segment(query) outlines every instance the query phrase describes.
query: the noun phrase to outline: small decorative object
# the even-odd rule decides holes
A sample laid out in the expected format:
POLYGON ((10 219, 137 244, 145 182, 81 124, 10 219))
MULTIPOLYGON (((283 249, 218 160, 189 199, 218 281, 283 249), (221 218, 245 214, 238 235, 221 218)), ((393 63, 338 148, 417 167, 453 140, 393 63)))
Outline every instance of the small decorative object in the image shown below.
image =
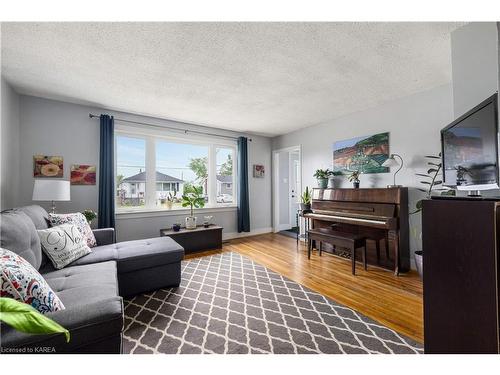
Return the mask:
POLYGON ((423 251, 414 251, 416 268, 421 279, 423 278, 423 251))
POLYGON ((33 201, 52 201, 51 213, 55 213, 56 208, 55 201, 70 201, 70 182, 63 180, 56 180, 38 179, 40 180, 35 180, 32 198, 33 201))
POLYGON ((38 155, 34 155, 34 177, 63 177, 63 156, 52 156, 38 155))
POLYGON ((348 180, 353 183, 353 187, 355 188, 359 188, 360 184, 359 175, 360 177, 360 171, 358 170, 353 170, 355 171, 351 171, 350 175, 348 176, 348 180))
POLYGON ((208 228, 211 224, 212 226, 212 222, 213 216, 209 215, 211 216, 204 216, 203 226, 206 228, 208 228))
POLYGON ((94 211, 90 209, 87 209, 82 212, 82 213, 85 217, 89 225, 91 225, 93 220, 95 220, 97 217, 97 213, 94 211))
POLYGON ((179 232, 181 228, 181 224, 179 223, 174 223, 172 227, 173 231, 175 232, 179 232))
POLYGON ((186 189, 184 194, 182 197, 182 207, 190 207, 190 216, 186 217, 185 222, 186 220, 186 229, 196 229, 197 219, 194 215, 194 208, 204 208, 205 200, 203 196, 203 189, 201 186, 197 187, 193 186, 186 189))
POLYGON ((72 164, 70 170, 70 180, 72 185, 96 185, 96 166, 94 165, 72 164))
POLYGON ((342 175, 343 174, 339 171, 333 171, 328 178, 328 184, 327 188, 331 189, 335 188, 335 177, 338 176, 342 175))
POLYGON ((254 164, 253 167, 253 177, 256 178, 264 178, 265 176, 265 169, 264 165, 260 165, 254 164))
POLYGON ((321 169, 317 169, 314 174, 313 177, 317 178, 318 187, 323 189, 327 188, 329 175, 330 176, 331 176, 333 172, 328 169, 325 170, 321 169))
POLYGON ((302 195, 301 196, 301 200, 300 207, 302 211, 307 211, 311 209, 311 195, 308 187, 307 185, 302 195))
POLYGON ((386 173, 390 170, 382 164, 389 156, 389 132, 376 134, 371 136, 364 136, 342 141, 335 142, 333 148, 333 167, 335 171, 339 171, 348 172, 354 169, 360 170, 364 174, 373 173, 386 173))
POLYGON ((390 168, 393 167, 399 167, 395 172, 393 178, 394 178, 393 183, 393 185, 387 185, 387 188, 390 188, 401 187, 401 185, 396 185, 396 175, 402 168, 404 163, 402 158, 400 155, 393 153, 382 164, 382 166, 390 168), (396 158, 400 158, 400 162, 397 161, 396 158))

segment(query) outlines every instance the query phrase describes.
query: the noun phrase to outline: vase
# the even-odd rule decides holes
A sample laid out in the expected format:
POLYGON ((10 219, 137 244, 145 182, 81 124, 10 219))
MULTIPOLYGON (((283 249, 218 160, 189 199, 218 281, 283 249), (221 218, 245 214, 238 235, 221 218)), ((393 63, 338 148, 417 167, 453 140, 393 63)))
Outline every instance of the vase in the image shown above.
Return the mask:
POLYGON ((421 279, 423 278, 423 251, 415 251, 414 254, 416 267, 418 272, 421 279))
POLYGON ((360 187, 360 183, 359 181, 355 182, 357 181, 353 182, 353 187, 356 189, 360 187))
POLYGON ((328 183, 327 188, 332 189, 335 187, 335 178, 336 177, 332 176, 328 178, 328 183))
POLYGON ((173 224, 172 228, 174 232, 179 232, 181 228, 181 224, 177 223, 173 224))
POLYGON ((323 189, 327 188, 328 183, 328 179, 326 178, 318 178, 317 180, 318 188, 323 189))
POLYGON ((195 229, 197 225, 197 218, 193 216, 187 216, 185 220, 186 225, 186 229, 195 229))

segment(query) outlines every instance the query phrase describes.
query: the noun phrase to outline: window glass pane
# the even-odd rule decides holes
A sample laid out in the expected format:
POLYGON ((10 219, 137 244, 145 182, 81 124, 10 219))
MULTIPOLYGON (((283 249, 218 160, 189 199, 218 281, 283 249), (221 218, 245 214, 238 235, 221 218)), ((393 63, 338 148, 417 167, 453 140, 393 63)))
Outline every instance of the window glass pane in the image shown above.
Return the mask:
POLYGON ((122 207, 141 206, 145 206, 145 188, 146 184, 145 163, 145 151, 146 143, 144 139, 121 136, 116 136, 116 155, 117 159, 116 163, 117 167, 116 176, 116 208, 122 207))
POLYGON ((208 202, 208 146, 179 143, 164 141, 157 141, 156 146, 156 177, 157 183, 162 182, 164 187, 163 191, 156 190, 156 206, 166 208, 182 208, 181 203, 181 197, 185 190, 191 186, 202 186, 205 197, 205 201, 208 202))
POLYGON ((233 169, 234 151, 232 148, 216 148, 216 196, 217 203, 233 203, 234 199, 234 182, 233 169))

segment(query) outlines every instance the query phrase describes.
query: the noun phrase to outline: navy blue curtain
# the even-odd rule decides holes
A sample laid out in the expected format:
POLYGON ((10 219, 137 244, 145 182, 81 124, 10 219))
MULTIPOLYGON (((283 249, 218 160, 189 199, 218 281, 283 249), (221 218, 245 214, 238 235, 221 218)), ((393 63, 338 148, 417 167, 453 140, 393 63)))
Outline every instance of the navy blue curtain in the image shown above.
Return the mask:
POLYGON ((238 207, 238 232, 250 232, 250 222, 249 199, 248 176, 248 161, 247 138, 243 137, 239 137, 238 140, 238 207))
POLYGON ((99 167, 99 185, 98 208, 98 228, 115 228, 115 209, 114 200, 115 196, 114 185, 114 120, 113 116, 105 115, 100 115, 100 144, 99 167))

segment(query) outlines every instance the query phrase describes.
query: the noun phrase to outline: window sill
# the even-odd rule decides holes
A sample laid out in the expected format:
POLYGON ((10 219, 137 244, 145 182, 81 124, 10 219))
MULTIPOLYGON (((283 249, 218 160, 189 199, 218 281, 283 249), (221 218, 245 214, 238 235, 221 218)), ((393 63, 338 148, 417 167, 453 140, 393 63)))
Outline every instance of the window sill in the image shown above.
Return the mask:
MULTIPOLYGON (((180 216, 186 217, 190 214, 190 209, 173 209, 169 210, 165 209, 156 209, 136 208, 138 209, 120 210, 116 210, 115 215, 117 220, 126 219, 132 219, 150 217, 180 216)), ((237 207, 236 205, 222 205, 220 206, 210 207, 206 207, 198 209, 195 209, 195 216, 201 216, 205 214, 211 213, 215 213, 236 211, 237 207)))

